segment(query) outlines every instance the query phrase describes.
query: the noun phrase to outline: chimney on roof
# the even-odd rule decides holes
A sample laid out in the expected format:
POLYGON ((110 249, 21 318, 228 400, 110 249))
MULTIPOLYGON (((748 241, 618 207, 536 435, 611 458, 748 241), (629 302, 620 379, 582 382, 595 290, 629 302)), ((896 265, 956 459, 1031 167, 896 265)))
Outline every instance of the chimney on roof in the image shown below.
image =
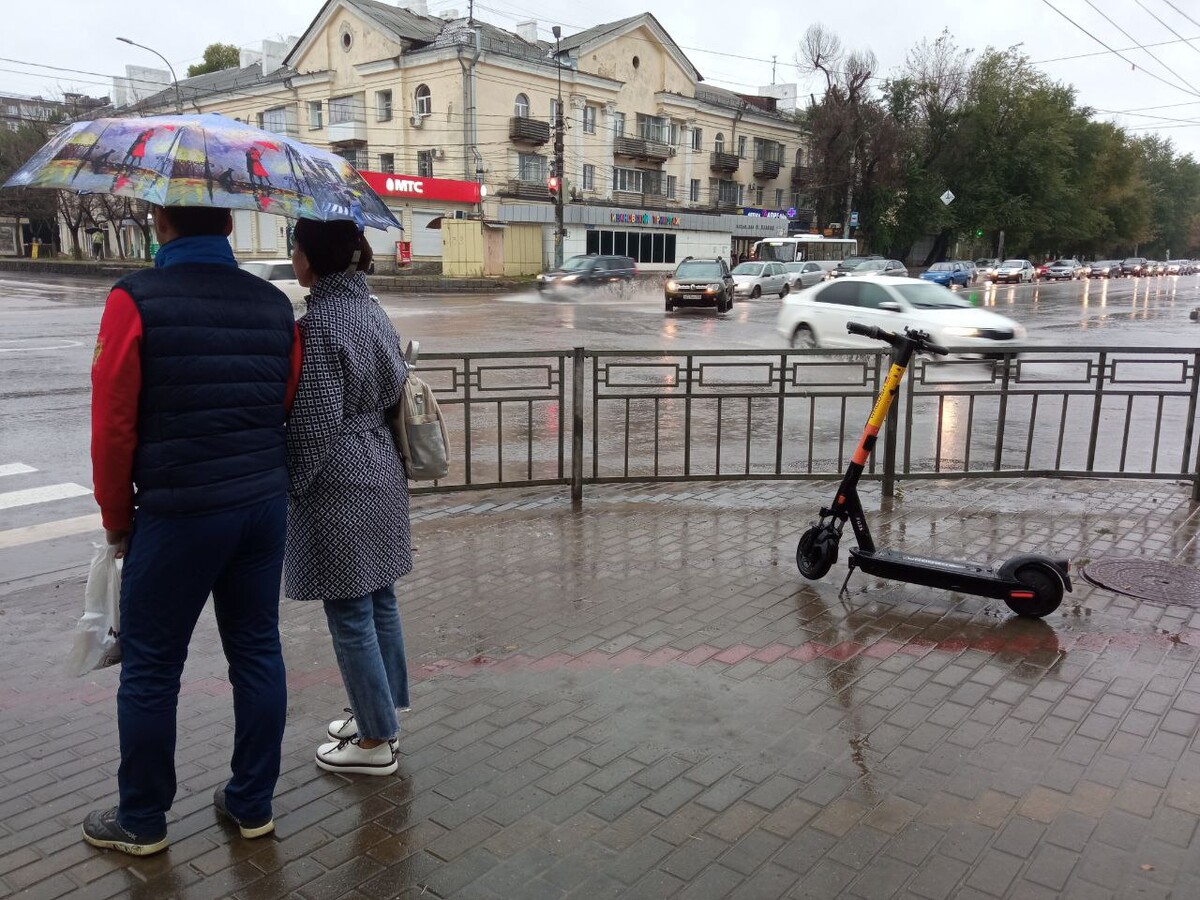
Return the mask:
POLYGON ((535 45, 538 41, 538 24, 536 20, 531 20, 516 24, 516 33, 524 40, 535 45))
POLYGON ((400 0, 399 6, 421 16, 428 16, 429 12, 427 0, 400 0))
POLYGON ((440 18, 446 21, 452 21, 459 18, 459 11, 453 8, 449 8, 438 14, 440 18))

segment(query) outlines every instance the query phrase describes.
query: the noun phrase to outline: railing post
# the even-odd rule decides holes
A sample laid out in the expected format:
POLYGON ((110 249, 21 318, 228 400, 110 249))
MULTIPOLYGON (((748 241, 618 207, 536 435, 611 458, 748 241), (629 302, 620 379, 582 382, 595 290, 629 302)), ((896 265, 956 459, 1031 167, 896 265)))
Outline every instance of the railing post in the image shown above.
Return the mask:
POLYGON ((1091 472, 1094 468, 1104 395, 1104 381, 1107 376, 1108 362, 1108 352, 1100 351, 1099 356, 1099 362, 1097 380, 1094 395, 1093 411, 1088 446, 1086 471, 1091 472))
MULTIPOLYGON (((1191 460, 1191 445, 1195 428, 1195 420, 1197 409, 1198 392, 1200 394, 1200 352, 1193 355, 1191 370, 1191 378, 1192 382, 1189 394, 1188 410, 1184 437, 1183 460, 1183 468, 1185 472, 1191 460)), ((1200 501, 1200 452, 1198 452, 1193 478, 1192 501, 1200 501)))
POLYGON ((1017 364, 1016 356, 1010 356, 1006 354, 1002 358, 1001 364, 1003 368, 996 437, 996 443, 994 455, 994 471, 999 472, 1002 467, 1007 410, 1009 397, 1011 371, 1013 366, 1017 364))
POLYGON ((571 496, 573 504, 581 504, 583 499, 584 402, 585 396, 585 348, 575 347, 573 353, 572 376, 572 422, 571 445, 571 496))

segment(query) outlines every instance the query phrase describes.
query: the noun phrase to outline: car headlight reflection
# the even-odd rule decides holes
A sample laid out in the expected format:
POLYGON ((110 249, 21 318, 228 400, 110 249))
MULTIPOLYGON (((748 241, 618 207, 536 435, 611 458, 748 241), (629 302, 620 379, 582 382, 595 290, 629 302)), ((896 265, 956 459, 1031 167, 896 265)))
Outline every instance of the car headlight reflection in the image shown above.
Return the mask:
POLYGON ((948 336, 952 337, 969 338, 978 337, 981 331, 977 328, 958 326, 953 326, 945 329, 944 333, 948 336))
POLYGON ((673 279, 669 279, 666 284, 666 289, 669 291, 677 291, 679 288, 679 284, 673 279))

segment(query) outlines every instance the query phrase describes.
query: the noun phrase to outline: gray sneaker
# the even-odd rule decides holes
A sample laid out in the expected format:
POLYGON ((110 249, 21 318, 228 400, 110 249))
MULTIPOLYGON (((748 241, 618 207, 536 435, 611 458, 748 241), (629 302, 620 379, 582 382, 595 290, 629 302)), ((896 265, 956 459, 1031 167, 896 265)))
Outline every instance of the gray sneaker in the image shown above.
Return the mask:
POLYGON ((238 826, 242 838, 252 839, 268 835, 274 831, 275 825, 272 818, 251 821, 237 818, 227 808, 225 798, 225 787, 215 789, 213 797, 214 806, 219 816, 238 826))

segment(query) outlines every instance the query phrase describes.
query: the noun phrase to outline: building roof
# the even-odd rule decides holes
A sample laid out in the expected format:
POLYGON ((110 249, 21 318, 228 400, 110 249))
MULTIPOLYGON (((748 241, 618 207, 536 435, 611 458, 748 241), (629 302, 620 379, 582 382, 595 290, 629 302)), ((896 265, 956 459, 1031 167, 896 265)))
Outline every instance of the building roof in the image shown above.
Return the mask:
POLYGON ((442 31, 446 23, 442 19, 421 15, 404 8, 377 0, 345 0, 346 4, 354 8, 377 23, 396 38, 403 41, 422 44, 433 42, 442 31))
POLYGON ((697 82, 703 81, 703 77, 699 71, 653 14, 646 12, 612 22, 600 24, 563 38, 559 43, 562 50, 576 50, 619 35, 623 32, 641 26, 646 26, 659 35, 668 51, 681 62, 697 82))
MULTIPOLYGON (((256 62, 244 67, 234 67, 183 79, 178 82, 179 93, 185 105, 193 100, 200 101, 214 95, 235 94, 240 90, 281 82, 296 73, 285 66, 263 77, 261 63, 256 62)), ((176 99, 175 86, 170 84, 167 88, 123 108, 127 110, 141 108, 174 107, 176 99)))

